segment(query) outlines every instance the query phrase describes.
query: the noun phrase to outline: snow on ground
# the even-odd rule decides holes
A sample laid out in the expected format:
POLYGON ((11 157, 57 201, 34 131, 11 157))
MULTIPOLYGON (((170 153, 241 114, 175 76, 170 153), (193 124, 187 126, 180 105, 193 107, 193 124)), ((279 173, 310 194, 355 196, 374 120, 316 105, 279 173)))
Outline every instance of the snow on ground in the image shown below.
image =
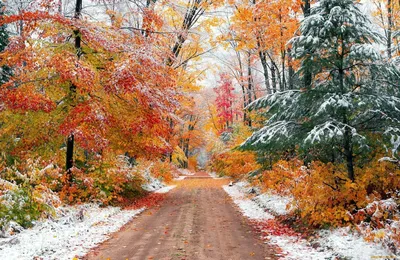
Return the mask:
MULTIPOLYGON (((34 227, 29 229, 17 228, 22 231, 6 238, 0 238, 0 259, 16 259, 20 260, 43 259, 51 259, 68 260, 72 259, 76 256, 83 256, 93 247, 109 238, 109 234, 117 231, 124 225, 146 208, 135 210, 122 210, 117 207, 111 207, 101 208, 96 204, 84 204, 73 206, 64 206, 56 209, 56 217, 39 221, 35 223, 34 227)), ((158 179, 151 176, 150 171, 146 171, 143 175, 147 182, 143 186, 144 190, 160 193, 166 193, 177 186, 167 186, 158 179)))
POLYGON ((319 233, 320 238, 317 240, 320 244, 327 248, 333 248, 338 255, 353 259, 371 259, 378 256, 388 256, 385 258, 394 259, 398 259, 386 250, 380 245, 373 243, 369 243, 364 240, 361 236, 351 231, 350 228, 339 228, 331 231, 327 230, 321 230, 319 233))
POLYGON ((151 191, 155 191, 165 187, 166 185, 160 180, 154 177, 150 174, 150 169, 146 169, 146 170, 143 174, 144 179, 145 177, 146 183, 142 185, 142 187, 144 190, 151 191))
POLYGON ((179 181, 183 180, 187 177, 185 176, 180 176, 176 178, 174 178, 174 180, 179 181))
POLYGON ((222 177, 218 175, 214 172, 208 172, 209 175, 214 179, 219 179, 228 178, 223 176, 224 177, 222 177))
MULTIPOLYGON (((394 259, 395 257, 380 245, 366 242, 360 235, 353 233, 347 227, 333 230, 322 230, 318 232, 318 239, 312 241, 308 241, 298 236, 281 234, 274 235, 281 232, 271 232, 267 231, 268 235, 263 238, 269 241, 269 243, 274 244, 281 248, 285 259, 309 259, 311 260, 344 258, 357 260, 370 259, 373 257, 384 256, 394 259)), ((245 216, 252 220, 260 221, 265 220, 273 220, 274 216, 268 212, 270 212, 276 215, 283 215, 289 213, 286 206, 292 199, 267 193, 256 196, 253 198, 249 198, 249 193, 257 193, 257 189, 249 187, 248 182, 239 182, 231 186, 223 186, 224 190, 228 193, 239 207, 245 216)))
POLYGON ((177 185, 172 185, 170 186, 166 186, 162 188, 155 191, 155 193, 166 193, 175 188, 176 186, 177 185))
POLYGON ((177 169, 180 175, 185 175, 190 176, 195 174, 195 172, 193 172, 187 169, 177 168, 179 169, 177 169))
POLYGON ((76 256, 83 256, 92 248, 98 244, 109 238, 109 234, 118 230, 125 224, 138 214, 142 212, 144 208, 136 210, 122 210, 116 207, 111 207, 101 208, 95 204, 84 204, 77 206, 71 206, 61 207, 57 209, 57 217, 54 219, 48 219, 37 222, 33 228, 24 230, 8 238, 0 238, 0 259, 17 259, 21 260, 26 259, 64 259, 69 260, 76 256))
POLYGON ((288 197, 284 197, 270 193, 264 193, 260 195, 253 198, 253 202, 254 201, 260 206, 266 209, 271 212, 275 215, 285 215, 289 213, 291 209, 286 207, 291 203, 292 199, 288 197))
POLYGON ((272 219, 273 217, 272 215, 268 213, 255 202, 251 200, 246 198, 247 194, 241 191, 240 182, 239 185, 229 186, 223 186, 224 189, 230 196, 239 207, 245 216, 249 218, 250 219, 259 220, 263 220, 272 219))

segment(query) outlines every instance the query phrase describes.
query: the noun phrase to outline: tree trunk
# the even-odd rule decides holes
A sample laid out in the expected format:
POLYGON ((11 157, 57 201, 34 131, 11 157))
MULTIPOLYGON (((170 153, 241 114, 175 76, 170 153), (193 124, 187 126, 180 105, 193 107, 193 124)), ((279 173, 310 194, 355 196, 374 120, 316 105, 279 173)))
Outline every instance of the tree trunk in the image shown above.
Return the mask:
POLYGON ((295 72, 293 68, 292 63, 291 49, 289 47, 287 56, 288 58, 288 70, 289 74, 288 83, 288 87, 290 90, 294 89, 294 85, 293 81, 294 81, 295 72))
POLYGON ((271 88, 269 80, 269 71, 268 73, 269 68, 266 57, 265 53, 263 51, 259 51, 259 57, 263 68, 263 72, 265 83, 266 88, 267 92, 267 94, 271 94, 271 88))
MULTIPOLYGON (((71 132, 67 139, 66 163, 66 169, 68 176, 69 181, 73 180, 72 179, 72 177, 71 168, 73 167, 74 161, 73 157, 74 149, 74 134, 72 133, 71 132)), ((76 53, 79 59, 82 54, 81 47, 81 39, 79 30, 74 30, 75 41, 75 45, 76 53)), ((76 0, 75 12, 74 19, 80 19, 82 8, 82 0, 76 0)), ((75 102, 76 94, 76 86, 73 84, 71 84, 70 89, 70 94, 72 102, 75 102)))
POLYGON ((272 85, 272 92, 275 93, 277 92, 277 87, 276 72, 275 66, 272 65, 271 67, 271 71, 272 85))
POLYGON ((243 117, 243 122, 246 123, 247 121, 247 115, 246 111, 245 107, 246 108, 248 104, 246 98, 246 96, 245 87, 243 83, 241 83, 241 86, 243 98, 243 109, 244 107, 243 112, 244 112, 243 117))
MULTIPOLYGON (((253 101, 252 97, 253 89, 253 80, 251 66, 251 55, 249 51, 248 56, 248 84, 247 82, 248 87, 247 91, 248 97, 248 104, 249 104, 253 101)), ((251 118, 249 117, 248 116, 247 122, 250 127, 252 126, 251 118)))
MULTIPOLYGON (((307 68, 305 68, 304 71, 304 79, 303 77, 304 83, 304 87, 307 89, 311 88, 312 82, 312 75, 311 71, 307 68)), ((303 4, 302 6, 304 17, 306 17, 310 16, 311 13, 310 12, 311 7, 310 0, 303 0, 303 4)))
POLYGON ((387 12, 388 12, 387 16, 388 20, 387 39, 387 50, 388 58, 391 59, 392 57, 392 39, 393 21, 393 17, 392 0, 388 0, 387 5, 387 12))
POLYGON ((248 97, 248 101, 249 105, 253 100, 252 95, 253 84, 252 79, 251 60, 251 55, 252 54, 248 53, 248 62, 247 67, 248 71, 247 80, 248 80, 247 85, 248 86, 247 91, 248 97))
POLYGON ((311 7, 310 0, 303 0, 302 8, 304 16, 304 17, 308 17, 310 14, 310 9, 311 7))
POLYGON ((347 164, 348 177, 353 183, 355 180, 354 170, 353 157, 352 140, 351 131, 349 127, 346 127, 344 135, 344 154, 346 158, 347 164))
POLYGON ((286 51, 283 51, 282 54, 282 66, 281 64, 282 68, 282 72, 281 87, 281 91, 285 91, 286 89, 286 82, 285 69, 286 71, 285 66, 285 61, 286 51))
MULTIPOLYGON (((353 157, 353 151, 352 136, 351 129, 349 123, 347 109, 343 107, 342 116, 342 121, 345 126, 345 129, 343 137, 343 144, 344 154, 347 164, 348 177, 353 183, 355 180, 354 170, 353 157)), ((341 53, 339 53, 341 60, 338 71, 339 75, 339 81, 341 93, 343 96, 346 92, 345 85, 345 81, 344 76, 345 78, 344 63, 344 58, 346 50, 345 51, 344 37, 342 34, 339 38, 341 45, 341 53)))

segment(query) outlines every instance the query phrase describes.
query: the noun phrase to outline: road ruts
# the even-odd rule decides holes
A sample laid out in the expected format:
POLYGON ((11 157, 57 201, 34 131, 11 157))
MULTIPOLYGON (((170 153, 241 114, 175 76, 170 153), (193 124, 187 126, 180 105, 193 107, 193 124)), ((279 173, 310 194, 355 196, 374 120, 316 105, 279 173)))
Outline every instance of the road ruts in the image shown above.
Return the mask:
POLYGON ((229 197, 224 191, 221 186, 229 181, 209 178, 204 173, 200 173, 179 182, 178 187, 169 192, 161 206, 147 210, 128 224, 120 231, 114 234, 111 238, 89 253, 84 259, 89 260, 99 259, 122 260, 130 259, 139 260, 183 260, 222 259, 220 260, 275 259, 273 248, 259 240, 248 224, 246 219, 240 214, 229 197))

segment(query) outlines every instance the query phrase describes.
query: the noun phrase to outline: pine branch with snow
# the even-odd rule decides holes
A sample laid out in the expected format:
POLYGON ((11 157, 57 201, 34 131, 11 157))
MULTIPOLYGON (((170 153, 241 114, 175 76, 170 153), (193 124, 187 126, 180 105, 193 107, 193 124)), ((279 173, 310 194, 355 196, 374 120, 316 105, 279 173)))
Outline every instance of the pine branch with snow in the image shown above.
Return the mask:
POLYGON ((241 145, 242 149, 261 150, 284 150, 291 146, 299 145, 306 150, 319 145, 329 145, 325 148, 338 150, 342 155, 342 160, 347 162, 348 177, 354 181, 354 154, 366 152, 371 145, 370 138, 372 134, 380 136, 382 145, 391 146, 391 154, 395 157, 398 152, 400 136, 400 72, 393 62, 386 62, 372 43, 380 43, 381 36, 371 30, 370 21, 360 10, 358 1, 348 0, 322 0, 311 9, 311 15, 303 20, 300 28, 301 34, 290 41, 293 47, 293 56, 301 61, 300 73, 307 71, 312 73, 313 77, 312 85, 301 89, 278 92, 261 98, 248 105, 249 109, 265 109, 267 118, 265 126, 258 130, 241 145))

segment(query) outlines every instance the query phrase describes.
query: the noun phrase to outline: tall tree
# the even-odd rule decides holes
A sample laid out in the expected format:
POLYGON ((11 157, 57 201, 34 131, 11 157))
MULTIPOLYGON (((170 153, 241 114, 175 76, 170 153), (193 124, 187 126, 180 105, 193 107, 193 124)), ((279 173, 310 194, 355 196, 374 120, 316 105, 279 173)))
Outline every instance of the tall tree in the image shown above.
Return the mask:
POLYGON ((239 111, 235 111, 234 105, 235 101, 234 88, 231 80, 227 74, 221 74, 219 84, 214 90, 216 92, 217 96, 215 101, 218 114, 218 118, 224 127, 227 131, 233 124, 234 116, 239 111))
MULTIPOLYGON (((312 79, 312 75, 310 71, 309 72, 307 68, 305 68, 303 72, 304 86, 306 88, 307 88, 311 87, 312 79)), ((302 0, 302 5, 301 5, 303 12, 303 14, 305 18, 309 16, 310 16, 311 2, 313 0, 302 0)))
POLYGON ((400 29, 400 2, 395 0, 373 0, 374 8, 373 14, 375 18, 377 23, 384 31, 384 38, 386 42, 386 50, 388 58, 391 59, 395 53, 396 54, 399 55, 399 51, 398 46, 400 38, 398 32, 400 29))
POLYGON ((400 126, 400 98, 398 89, 400 85, 400 72, 389 63, 383 64, 379 51, 374 48, 372 44, 377 41, 378 35, 371 30, 372 26, 369 20, 359 9, 359 4, 353 0, 321 0, 319 4, 311 8, 311 15, 303 20, 301 27, 301 35, 292 40, 295 57, 299 58, 302 62, 302 70, 309 70, 316 77, 311 87, 299 90, 290 90, 266 96, 252 103, 251 108, 265 108, 270 117, 265 126, 256 132, 244 143, 243 148, 268 150, 287 149, 292 145, 300 144, 301 148, 314 147, 325 144, 332 148, 337 149, 342 155, 347 168, 348 179, 355 181, 354 160, 356 155, 366 151, 374 143, 369 139, 372 134, 381 136, 381 142, 385 134, 391 135, 393 140, 399 140, 400 126))
MULTIPOLYGON (((74 163, 73 152, 74 154, 74 133, 72 132, 68 135, 67 139, 66 160, 66 170, 68 174, 70 182, 72 179, 72 175, 71 168, 73 167, 74 163)), ((75 41, 75 45, 74 45, 76 53, 78 60, 82 54, 81 42, 81 38, 79 29, 76 29, 72 32, 74 33, 75 41)), ((82 6, 82 0, 76 0, 74 18, 75 20, 79 20, 81 18, 82 6)), ((73 103, 76 98, 76 94, 77 88, 75 84, 71 82, 70 91, 70 96, 73 103)))

